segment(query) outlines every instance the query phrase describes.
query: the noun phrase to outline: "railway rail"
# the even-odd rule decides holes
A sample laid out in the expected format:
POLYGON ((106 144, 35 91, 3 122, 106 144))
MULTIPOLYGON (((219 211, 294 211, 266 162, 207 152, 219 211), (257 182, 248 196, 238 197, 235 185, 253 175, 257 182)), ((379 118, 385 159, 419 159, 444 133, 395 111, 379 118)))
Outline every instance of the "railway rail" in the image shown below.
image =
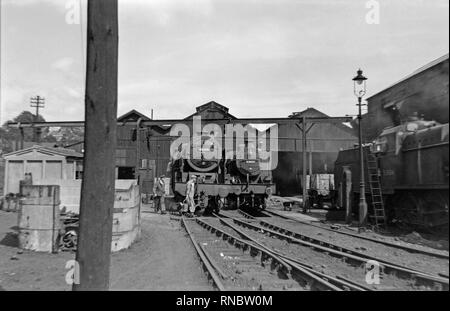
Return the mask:
POLYGON ((352 290, 362 291, 366 289, 345 280, 332 277, 323 273, 318 273, 309 267, 305 266, 286 256, 281 257, 276 252, 258 244, 251 240, 240 238, 234 229, 222 219, 206 218, 187 219, 183 216, 180 221, 185 228, 195 248, 206 271, 212 280, 216 288, 220 290, 325 290, 329 291, 352 290))
MULTIPOLYGON (((221 214, 232 220, 240 229, 234 228, 235 230, 240 231, 241 235, 247 235, 247 237, 255 238, 260 241, 262 235, 273 237, 286 241, 290 244, 294 244, 301 248, 301 253, 314 251, 317 255, 317 260, 321 259, 319 253, 336 258, 340 258, 345 265, 350 265, 360 268, 369 261, 373 260, 379 263, 383 277, 387 279, 383 283, 389 283, 389 281, 397 287, 402 287, 410 289, 429 289, 448 290, 448 277, 441 277, 433 275, 407 267, 394 264, 379 258, 372 257, 362 253, 333 244, 329 242, 301 234, 259 219, 256 219, 249 215, 241 211, 239 217, 221 210, 221 214)), ((269 245, 268 249, 273 249, 269 240, 265 240, 264 243, 256 242, 262 245, 269 245)), ((280 257, 287 259, 282 253, 280 257)), ((283 253, 280 249, 275 251, 283 253)), ((290 260, 296 260, 291 256, 290 260)), ((290 247, 286 246, 283 249, 290 247)))
MULTIPOLYGON (((358 249, 357 245, 365 245, 363 249, 367 254, 359 252, 363 256, 372 258, 377 257, 385 257, 377 260, 392 263, 401 266, 407 265, 411 269, 448 279, 448 253, 428 251, 406 246, 369 238, 355 234, 351 234, 325 227, 308 223, 288 216, 284 217, 274 212, 275 217, 265 214, 261 214, 268 217, 255 217, 244 212, 241 210, 237 210, 240 216, 248 219, 252 219, 259 222, 263 226, 277 231, 281 233, 286 232, 296 237, 313 242, 317 240, 320 242, 334 242, 338 248, 347 249, 352 245, 356 249, 358 249), (412 257, 411 258, 411 254, 416 254, 412 257), (317 238, 320 234, 321 238, 317 238), (286 219, 286 221, 279 221, 286 219), (446 263, 446 267, 443 268, 446 263)), ((355 250, 349 250, 355 252, 355 250)))

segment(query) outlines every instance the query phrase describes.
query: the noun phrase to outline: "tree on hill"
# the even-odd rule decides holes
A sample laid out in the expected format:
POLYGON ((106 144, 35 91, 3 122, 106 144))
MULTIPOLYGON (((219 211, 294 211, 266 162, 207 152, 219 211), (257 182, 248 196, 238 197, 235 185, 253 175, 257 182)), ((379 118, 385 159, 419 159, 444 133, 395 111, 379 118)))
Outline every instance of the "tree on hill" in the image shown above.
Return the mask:
MULTIPOLYGON (((0 129, 0 138, 1 148, 4 154, 13 150, 13 144, 17 141, 21 141, 21 131, 17 128, 8 127, 7 123, 11 122, 30 123, 37 121, 38 122, 44 122, 46 121, 40 114, 35 121, 35 115, 29 111, 24 111, 13 119, 6 122, 3 125, 0 129)), ((41 142, 57 142, 57 139, 52 135, 50 133, 48 128, 42 128, 41 137, 41 142)), ((32 128, 24 128, 24 141, 33 141, 34 136, 32 128)))
POLYGON ((84 139, 84 128, 82 127, 61 127, 59 128, 51 129, 50 134, 56 138, 59 145, 64 147, 72 144, 82 142, 84 139))

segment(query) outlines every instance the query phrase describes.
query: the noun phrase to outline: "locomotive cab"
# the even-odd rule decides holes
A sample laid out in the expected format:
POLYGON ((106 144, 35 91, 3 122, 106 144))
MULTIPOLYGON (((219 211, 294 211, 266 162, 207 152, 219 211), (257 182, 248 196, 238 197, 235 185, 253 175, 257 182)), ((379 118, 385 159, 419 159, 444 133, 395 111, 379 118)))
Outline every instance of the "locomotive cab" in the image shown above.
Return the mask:
MULTIPOLYGON (((365 167, 366 195, 370 204, 371 196, 371 184, 368 177, 376 170, 369 172, 367 158, 370 153, 375 156, 377 173, 386 208, 386 214, 390 220, 424 228, 433 228, 448 226, 448 185, 449 181, 448 170, 448 154, 449 124, 439 124, 435 121, 415 120, 410 121, 395 127, 385 128, 369 148, 364 148, 365 167)), ((350 196, 357 199, 359 195, 359 158, 357 149, 350 149, 339 152, 335 165, 335 183, 338 185, 351 187, 350 196), (347 181, 344 173, 346 170, 351 172, 351 180, 347 181)), ((353 210, 357 210, 357 200, 353 199, 353 210)), ((340 191, 340 196, 344 195, 344 191, 340 191)), ((344 197, 339 200, 343 202, 344 197)))

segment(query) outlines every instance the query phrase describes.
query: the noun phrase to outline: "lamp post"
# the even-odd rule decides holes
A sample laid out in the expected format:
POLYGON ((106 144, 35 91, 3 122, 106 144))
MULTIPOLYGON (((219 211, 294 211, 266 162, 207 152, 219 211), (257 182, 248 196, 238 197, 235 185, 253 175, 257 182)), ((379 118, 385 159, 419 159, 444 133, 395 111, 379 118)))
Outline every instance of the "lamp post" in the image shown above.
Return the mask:
POLYGON ((367 78, 363 74, 363 70, 359 69, 356 76, 352 79, 354 82, 354 94, 358 99, 358 103, 357 105, 359 110, 358 113, 359 151, 360 171, 360 190, 359 213, 359 226, 362 227, 366 224, 368 209, 365 194, 365 189, 364 166, 364 158, 362 140, 362 98, 366 92, 366 82, 367 78))

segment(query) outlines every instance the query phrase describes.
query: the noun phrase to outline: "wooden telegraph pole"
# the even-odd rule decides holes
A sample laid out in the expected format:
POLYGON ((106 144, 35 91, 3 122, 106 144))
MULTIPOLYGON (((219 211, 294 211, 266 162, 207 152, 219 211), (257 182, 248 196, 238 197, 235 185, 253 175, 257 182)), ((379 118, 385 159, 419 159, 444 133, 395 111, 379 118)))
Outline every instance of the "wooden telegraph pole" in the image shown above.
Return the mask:
POLYGON ((306 116, 302 115, 302 129, 303 127, 302 134, 302 174, 303 172, 302 180, 303 178, 302 186, 303 212, 303 213, 307 213, 309 206, 309 202, 307 184, 307 130, 306 116))
MULTIPOLYGON (((41 97, 38 94, 36 97, 30 98, 30 107, 35 108, 36 108, 36 113, 34 117, 34 122, 38 122, 39 120, 39 109, 45 107, 45 98, 41 97)), ((41 128, 37 127, 36 127, 34 131, 34 137, 33 141, 39 143, 40 141, 41 132, 41 128)))
POLYGON ((79 284, 74 284, 73 290, 107 290, 109 286, 110 259, 112 232, 112 213, 114 201, 115 183, 115 163, 117 108, 118 17, 118 9, 117 0, 88 0, 87 38, 87 63, 85 109, 85 140, 84 173, 82 184, 80 211, 80 220, 78 244, 76 259, 79 266, 79 284))

